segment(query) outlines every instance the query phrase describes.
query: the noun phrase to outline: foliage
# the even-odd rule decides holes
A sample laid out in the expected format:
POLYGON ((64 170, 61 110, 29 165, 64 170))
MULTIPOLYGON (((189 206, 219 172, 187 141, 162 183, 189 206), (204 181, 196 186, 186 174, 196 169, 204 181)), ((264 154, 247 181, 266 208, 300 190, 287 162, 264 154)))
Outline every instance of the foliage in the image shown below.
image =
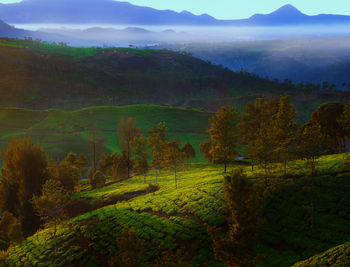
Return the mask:
POLYGON ((181 151, 184 153, 184 157, 186 161, 189 161, 196 157, 195 151, 192 145, 188 142, 186 142, 181 151))
MULTIPOLYGON (((14 215, 7 211, 3 211, 1 215, 0 226, 0 239, 2 239, 6 244, 11 243, 13 244, 18 243, 23 240, 23 236, 22 227, 20 222, 14 215)), ((0 250, 4 250, 8 247, 4 248, 1 248, 0 250)))
POLYGON ((121 237, 117 238, 117 245, 119 250, 118 252, 119 256, 114 256, 109 263, 111 267, 118 266, 133 267, 140 266, 144 266, 145 255, 144 242, 138 238, 134 230, 125 225, 123 226, 121 237))
POLYGON ((149 146, 152 150, 153 157, 152 166, 157 169, 161 166, 164 155, 164 152, 167 144, 168 134, 168 128, 166 127, 164 121, 163 123, 159 123, 152 126, 152 128, 148 133, 149 136, 147 140, 149 146))
POLYGON ((205 159, 210 162, 214 161, 213 160, 213 158, 210 152, 213 145, 211 139, 207 138, 209 139, 207 139, 201 143, 200 144, 199 148, 200 152, 204 154, 205 159))
POLYGON ((176 189, 177 187, 177 173, 179 164, 181 164, 184 158, 184 153, 181 151, 178 140, 175 139, 173 140, 167 144, 163 157, 162 164, 164 166, 169 167, 174 169, 174 174, 176 189))
POLYGON ((257 189, 246 177, 241 169, 235 169, 230 176, 225 177, 224 188, 224 204, 223 209, 225 213, 225 218, 227 225, 227 229, 225 232, 224 228, 208 228, 213 240, 213 247, 216 258, 224 261, 230 266, 254 266, 257 261, 256 253, 254 249, 258 239, 258 233, 263 221, 260 197, 257 189))
POLYGON ((275 152, 279 162, 283 162, 284 173, 286 176, 287 170, 287 161, 292 159, 294 155, 295 151, 294 147, 295 145, 295 139, 297 130, 296 115, 296 110, 292 107, 289 95, 283 95, 280 99, 278 110, 273 119, 273 127, 275 142, 275 152))
POLYGON ((38 228, 40 224, 40 220, 35 214, 30 200, 34 194, 40 194, 42 185, 48 178, 47 165, 47 159, 41 147, 33 144, 30 139, 22 139, 13 138, 8 144, 7 148, 3 154, 3 166, 1 171, 0 192, 0 210, 9 212, 19 219, 22 226, 22 229, 25 235, 33 234, 38 228))
POLYGON ((119 180, 123 180, 128 178, 129 177, 128 166, 128 160, 127 155, 125 151, 123 151, 120 156, 115 158, 113 165, 113 178, 119 180))
MULTIPOLYGON (((163 169, 158 184, 161 189, 151 194, 137 195, 133 192, 142 191, 149 185, 145 185, 142 176, 135 176, 130 179, 98 189, 79 192, 73 195, 73 199, 104 200, 116 195, 134 194, 133 198, 103 207, 75 218, 58 228, 57 240, 60 245, 60 250, 55 257, 53 252, 54 244, 50 229, 41 231, 20 244, 10 249, 6 260, 9 265, 37 264, 66 266, 71 265, 106 265, 109 251, 118 256, 118 250, 115 240, 120 237, 124 224, 134 229, 140 239, 145 241, 146 258, 145 263, 150 264, 161 255, 162 251, 175 250, 180 247, 189 252, 188 259, 194 266, 226 266, 214 259, 210 237, 206 231, 205 223, 216 226, 222 226, 223 221, 220 215, 224 197, 223 189, 222 166, 204 163, 187 164, 178 181, 178 190, 173 185, 173 173, 163 169)), ((348 176, 342 173, 343 167, 343 155, 320 156, 319 173, 331 173, 328 175, 315 177, 315 185, 318 189, 315 195, 315 219, 318 229, 310 230, 310 217, 303 205, 309 204, 310 198, 302 189, 310 182, 304 167, 304 161, 297 161, 293 164, 299 168, 289 170, 296 179, 286 179, 277 167, 274 171, 270 185, 271 191, 267 199, 265 210, 266 223, 261 230, 257 251, 262 256, 260 266, 279 267, 286 267, 330 248, 337 244, 343 243, 350 239, 350 234, 348 226, 350 201, 348 192, 350 187, 348 176)), ((255 177, 264 170, 258 168, 252 173, 249 167, 244 167, 249 180, 258 185, 262 185, 261 178, 255 177)), ((156 180, 155 169, 148 173, 148 182, 153 184, 156 180)))
POLYGON ((341 153, 345 152, 345 138, 347 134, 343 126, 340 122, 340 120, 344 112, 344 105, 338 102, 329 102, 321 105, 312 113, 310 121, 311 124, 319 124, 321 133, 325 136, 325 142, 330 152, 335 153, 341 153))
POLYGON ((225 174, 227 169, 227 164, 231 163, 234 161, 238 154, 236 149, 238 136, 236 126, 238 119, 238 111, 234 108, 227 106, 225 106, 220 108, 220 109, 214 116, 210 118, 210 126, 208 130, 212 144, 210 151, 211 156, 214 162, 224 164, 225 174))
POLYGON ((350 244, 348 241, 347 243, 340 245, 320 254, 318 254, 304 261, 299 262, 293 265, 293 267, 297 267, 318 266, 349 266, 350 264, 350 244))
POLYGON ((34 195, 32 200, 33 206, 35 210, 40 217, 42 221, 44 221, 47 225, 51 226, 51 224, 54 228, 53 234, 54 236, 55 253, 57 253, 57 246, 56 237, 57 225, 65 219, 64 207, 68 202, 69 198, 67 193, 65 191, 64 187, 58 182, 52 179, 47 180, 42 189, 42 194, 39 196, 34 195))
POLYGON ((135 153, 135 146, 139 145, 139 142, 136 141, 141 133, 141 129, 140 128, 136 128, 136 119, 134 118, 130 118, 126 119, 122 118, 119 123, 117 129, 118 127, 117 131, 119 139, 119 147, 125 154, 127 158, 127 163, 128 177, 130 177, 130 173, 132 169, 133 161, 133 157, 135 153))

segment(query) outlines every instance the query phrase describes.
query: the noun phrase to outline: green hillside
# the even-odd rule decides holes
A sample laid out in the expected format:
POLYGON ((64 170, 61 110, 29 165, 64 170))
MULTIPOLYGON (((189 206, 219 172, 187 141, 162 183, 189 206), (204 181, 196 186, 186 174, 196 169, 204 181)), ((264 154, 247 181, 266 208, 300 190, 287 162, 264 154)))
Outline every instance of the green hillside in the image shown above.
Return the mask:
POLYGON ((293 265, 293 267, 298 267, 317 266, 321 267, 332 266, 350 266, 350 242, 346 243, 331 249, 323 253, 314 256, 306 260, 293 265))
POLYGON ((87 134, 90 124, 94 124, 103 134, 106 139, 105 146, 108 151, 119 151, 116 131, 117 125, 122 117, 126 118, 131 117, 136 118, 138 127, 140 127, 146 136, 146 131, 151 129, 153 125, 164 121, 169 129, 171 138, 178 137, 183 144, 188 140, 197 150, 197 154, 196 161, 203 160, 202 156, 198 150, 199 143, 203 141, 206 137, 206 129, 208 126, 208 118, 212 114, 195 109, 177 108, 169 106, 141 105, 133 105, 135 106, 115 107, 99 107, 87 108, 76 111, 48 110, 41 111, 13 108, 0 108, 0 143, 2 148, 10 138, 14 136, 23 137, 29 137, 35 142, 39 142, 45 149, 48 154, 53 157, 62 157, 70 151, 88 153, 87 134))
POLYGON ((75 110, 86 107, 106 105, 117 106, 135 104, 159 104, 166 103, 180 105, 185 105, 190 99, 205 100, 224 98, 228 92, 251 87, 270 81, 245 73, 236 73, 193 57, 185 53, 179 53, 167 50, 149 50, 130 48, 112 48, 108 49, 94 48, 83 48, 12 39, 0 38, 0 75, 7 78, 0 81, 0 106, 10 106, 30 108, 34 109, 63 108, 75 110))
POLYGON ((0 80, 0 106, 5 107, 9 106, 43 110, 52 108, 70 110, 76 110, 92 106, 119 106, 137 104, 168 104, 179 106, 202 108, 211 111, 217 111, 221 106, 229 104, 235 106, 241 111, 248 101, 253 101, 258 97, 277 97, 285 93, 289 94, 301 120, 306 121, 312 112, 322 103, 329 101, 340 101, 345 102, 350 100, 350 92, 342 92, 320 88, 318 85, 306 84, 293 84, 288 81, 280 83, 245 72, 233 72, 227 69, 196 58, 185 52, 175 52, 168 50, 140 49, 132 48, 84 48, 30 41, 0 38, 0 76, 7 78, 0 80))
MULTIPOLYGON (((27 264, 47 266, 53 263, 63 267, 72 264, 80 266, 106 265, 110 252, 117 253, 116 238, 120 236, 123 225, 133 227, 139 236, 146 241, 147 261, 152 263, 162 250, 181 248, 188 252, 185 259, 196 265, 205 263, 209 266, 225 266, 214 259, 209 236, 206 231, 206 224, 218 225, 222 223, 220 216, 223 194, 223 166, 201 163, 193 163, 184 166, 179 175, 178 189, 175 188, 173 172, 162 170, 158 178, 160 189, 154 193, 142 194, 148 183, 155 183, 155 172, 148 173, 146 185, 142 177, 137 176, 125 181, 107 186, 100 189, 73 194, 73 199, 84 199, 92 203, 115 198, 117 202, 72 219, 60 227, 58 240, 60 248, 56 258, 53 253, 53 239, 48 229, 41 231, 9 251, 7 262, 10 266, 27 264), (131 198, 124 200, 128 193, 131 198)), ((321 157, 319 175, 316 180, 317 191, 316 200, 315 229, 310 230, 310 215, 304 206, 309 204, 310 199, 305 187, 310 184, 310 179, 304 176, 301 162, 296 162, 299 172, 294 172, 295 178, 283 179, 276 172, 270 180, 270 193, 267 200, 266 217, 267 221, 261 232, 258 253, 262 256, 260 266, 287 266, 350 240, 349 216, 350 212, 350 175, 343 172, 342 155, 321 157)), ((245 168, 249 178, 259 184, 264 182, 258 178, 260 170, 252 172, 249 167, 245 168)))

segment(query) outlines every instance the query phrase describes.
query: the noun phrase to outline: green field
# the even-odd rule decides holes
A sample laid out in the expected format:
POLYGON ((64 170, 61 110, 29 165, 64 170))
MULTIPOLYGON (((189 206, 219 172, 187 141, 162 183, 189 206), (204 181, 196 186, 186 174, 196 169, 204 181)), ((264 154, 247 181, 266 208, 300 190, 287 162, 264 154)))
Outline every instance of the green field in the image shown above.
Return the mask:
MULTIPOLYGON (((160 188, 157 192, 137 196, 127 201, 121 201, 82 215, 72 219, 60 227, 59 238, 60 248, 56 258, 53 253, 53 238, 47 229, 36 234, 10 250, 7 262, 11 267, 27 264, 47 266, 53 263, 63 267, 74 263, 83 266, 106 265, 110 252, 117 253, 116 241, 124 224, 134 228, 139 237, 146 240, 147 262, 152 262, 164 250, 182 247, 190 253, 187 259, 195 265, 225 266, 214 258, 209 237, 206 231, 206 224, 219 225, 223 222, 220 217, 223 194, 223 166, 202 163, 185 164, 179 174, 178 189, 175 188, 173 172, 162 170, 158 177, 160 188)), ((296 162, 294 166, 298 171, 292 171, 296 178, 283 179, 277 170, 270 178, 270 193, 267 200, 266 217, 267 221, 260 233, 260 239, 257 249, 262 258, 260 266, 288 266, 350 240, 350 174, 344 172, 342 162, 343 155, 335 155, 321 157, 319 168, 319 174, 316 180, 316 199, 315 229, 310 230, 310 214, 302 207, 309 204, 310 198, 304 187, 310 185, 310 179, 305 176, 305 170, 301 162, 296 162)), ((142 176, 137 176, 125 181, 107 186, 101 189, 84 191, 73 195, 73 199, 86 199, 92 202, 145 189, 149 183, 155 183, 155 171, 150 171, 145 184, 142 176)), ((257 177, 261 169, 251 173, 250 168, 245 167, 248 177, 259 184, 264 182, 257 177)))
POLYGON ((105 147, 109 151, 115 151, 119 152, 117 135, 116 133, 117 125, 122 117, 127 118, 132 117, 137 120, 137 126, 141 127, 143 134, 147 135, 146 131, 151 129, 153 125, 164 121, 169 129, 170 138, 178 137, 183 145, 187 140, 193 145, 196 150, 197 154, 195 161, 202 161, 203 157, 198 150, 199 143, 203 141, 207 136, 206 129, 208 126, 208 119, 212 114, 195 109, 177 108, 169 106, 141 105, 134 105, 123 107, 99 107, 87 108, 76 111, 47 110, 41 111, 13 108, 0 108, 0 143, 3 148, 7 142, 12 136, 25 137, 29 137, 35 142, 40 142, 49 156, 56 158, 60 158, 70 151, 77 153, 81 152, 88 153, 87 136, 87 130, 90 124, 94 124, 103 134, 106 139, 105 147))

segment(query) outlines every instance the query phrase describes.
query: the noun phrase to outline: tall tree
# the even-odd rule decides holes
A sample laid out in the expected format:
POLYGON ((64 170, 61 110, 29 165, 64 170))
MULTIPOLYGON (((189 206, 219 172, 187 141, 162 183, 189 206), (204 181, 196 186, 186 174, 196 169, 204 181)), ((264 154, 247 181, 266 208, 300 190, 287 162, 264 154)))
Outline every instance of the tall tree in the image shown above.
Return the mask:
POLYGON ((238 111, 234 108, 227 106, 225 106, 220 108, 220 109, 214 116, 210 118, 210 126, 208 130, 212 143, 210 153, 214 161, 224 164, 224 170, 226 174, 228 164, 234 161, 238 154, 236 149, 238 140, 238 138, 236 126, 238 118, 238 111))
POLYGON ((113 179, 116 179, 123 180, 128 178, 128 160, 127 155, 125 151, 122 151, 121 155, 120 156, 115 158, 114 160, 112 172, 113 176, 113 179))
POLYGON ((88 167, 88 162, 84 154, 82 153, 80 153, 78 158, 76 162, 76 164, 79 170, 80 174, 80 178, 83 178, 86 172, 86 168, 88 167))
POLYGON ((194 149, 192 145, 188 142, 186 142, 181 151, 184 153, 184 157, 186 161, 189 161, 193 159, 194 157, 195 159, 196 154, 194 149))
POLYGON ((8 144, 3 154, 3 164, 1 172, 0 193, 0 210, 7 211, 11 213, 20 220, 25 235, 29 235, 34 233, 40 225, 40 219, 34 212, 31 200, 33 194, 40 194, 43 185, 49 176, 47 169, 47 159, 42 148, 39 146, 32 143, 30 139, 21 139, 13 138, 8 144))
POLYGON ((103 133, 96 125, 92 124, 90 124, 88 128, 87 137, 88 146, 89 150, 90 162, 94 170, 95 173, 96 171, 98 166, 98 162, 102 153, 106 151, 105 150, 104 143, 106 142, 106 138, 105 138, 103 133))
POLYGON ((156 172, 156 183, 158 180, 158 171, 161 166, 163 159, 168 140, 168 129, 165 124, 164 122, 163 122, 156 125, 153 125, 152 130, 148 131, 148 136, 149 136, 147 140, 148 142, 148 146, 152 149, 152 153, 153 157, 152 164, 153 168, 155 168, 156 172))
POLYGON ((321 126, 317 124, 306 123, 300 127, 298 131, 297 144, 297 151, 298 155, 301 159, 305 160, 305 165, 309 170, 309 175, 311 179, 311 228, 314 228, 314 215, 315 205, 314 196, 315 186, 315 182, 314 178, 316 174, 316 170, 318 163, 319 156, 325 152, 327 148, 324 141, 325 137, 321 131, 321 126))
POLYGON ((212 142, 210 138, 207 138, 206 140, 201 143, 200 142, 199 150, 204 156, 207 161, 211 162, 213 161, 212 154, 211 156, 210 152, 212 148, 212 142))
POLYGON ((43 185, 42 192, 41 196, 33 196, 32 202, 35 210, 40 217, 46 224, 48 226, 53 228, 54 244, 55 248, 54 252, 57 253, 57 240, 56 242, 57 225, 61 222, 66 219, 64 212, 64 206, 68 203, 69 199, 68 195, 65 191, 62 185, 56 180, 50 179, 43 185))
MULTIPOLYGON (((348 103, 344 105, 344 110, 342 114, 338 120, 338 124, 339 123, 341 128, 343 129, 345 137, 346 138, 348 139, 350 135, 350 102, 348 102, 348 103)), ((346 140, 345 138, 344 147, 344 151, 346 151, 346 140)))
POLYGON ((166 147, 163 159, 163 165, 174 169, 174 174, 176 189, 177 187, 177 174, 179 163, 180 165, 183 160, 184 156, 184 153, 180 151, 179 141, 177 140, 171 140, 166 147))
POLYGON ((344 125, 340 122, 344 112, 344 105, 338 102, 329 102, 321 105, 315 110, 311 116, 310 123, 315 124, 319 124, 321 132, 325 136, 325 141, 329 148, 329 152, 336 153, 340 153, 345 152, 345 138, 347 134, 345 129, 342 126, 344 125))
POLYGON ((113 166, 115 161, 117 157, 117 155, 114 151, 112 154, 102 153, 99 162, 99 170, 106 175, 112 175, 113 166))
POLYGON ((117 129, 117 131, 119 139, 119 147, 121 150, 126 152, 126 154, 128 162, 128 177, 130 177, 130 175, 132 168, 133 145, 133 141, 137 136, 141 135, 141 130, 140 128, 136 128, 136 119, 132 118, 130 118, 126 119, 122 118, 119 123, 117 129))
POLYGON ((264 221, 262 215, 261 199, 257 187, 251 183, 243 173, 241 169, 235 169, 230 176, 226 176, 224 182, 224 204, 223 209, 225 213, 226 227, 209 227, 209 232, 213 239, 213 247, 216 258, 225 262, 231 267, 248 266, 254 266, 257 262, 257 256, 255 253, 255 248, 258 238, 258 232, 264 221))
POLYGON ((245 107, 243 114, 241 115, 238 127, 240 131, 241 142, 245 145, 245 148, 252 162, 252 170, 255 161, 257 163, 264 169, 265 175, 265 182, 266 188, 268 183, 267 178, 269 173, 268 173, 275 158, 275 142, 273 128, 273 122, 272 118, 277 114, 278 108, 278 103, 277 99, 271 99, 268 101, 262 98, 258 98, 254 103, 248 103, 245 107))
POLYGON ((280 99, 278 110, 273 119, 273 133, 275 140, 275 152, 279 161, 283 162, 283 168, 284 174, 286 177, 287 169, 287 161, 291 158, 292 150, 292 146, 295 140, 296 136, 297 129, 296 114, 296 110, 292 107, 289 95, 283 95, 280 99))
POLYGON ((149 155, 147 151, 148 146, 147 141, 147 139, 141 135, 139 135, 134 138, 132 146, 133 148, 133 152, 136 158, 135 161, 134 168, 134 172, 140 175, 144 175, 144 182, 146 182, 146 176, 149 169, 148 161, 149 155))

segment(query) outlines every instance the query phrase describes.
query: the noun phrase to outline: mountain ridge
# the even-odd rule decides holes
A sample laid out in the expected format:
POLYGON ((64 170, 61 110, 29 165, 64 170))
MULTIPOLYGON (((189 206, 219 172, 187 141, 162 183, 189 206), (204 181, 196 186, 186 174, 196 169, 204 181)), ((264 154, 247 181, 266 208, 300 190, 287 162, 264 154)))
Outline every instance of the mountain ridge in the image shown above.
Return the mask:
POLYGON ((188 11, 176 12, 172 10, 160 10, 149 7, 134 5, 128 2, 124 2, 111 0, 53 0, 49 1, 39 0, 25 0, 21 2, 9 4, 0 4, 0 18, 9 23, 57 23, 86 24, 90 23, 113 24, 136 25, 182 25, 205 26, 262 26, 267 25, 272 26, 310 24, 321 24, 350 23, 350 16, 323 14, 312 16, 306 15, 290 4, 285 5, 274 11, 268 14, 256 14, 247 19, 229 20, 219 20, 207 14, 196 15, 188 11))

